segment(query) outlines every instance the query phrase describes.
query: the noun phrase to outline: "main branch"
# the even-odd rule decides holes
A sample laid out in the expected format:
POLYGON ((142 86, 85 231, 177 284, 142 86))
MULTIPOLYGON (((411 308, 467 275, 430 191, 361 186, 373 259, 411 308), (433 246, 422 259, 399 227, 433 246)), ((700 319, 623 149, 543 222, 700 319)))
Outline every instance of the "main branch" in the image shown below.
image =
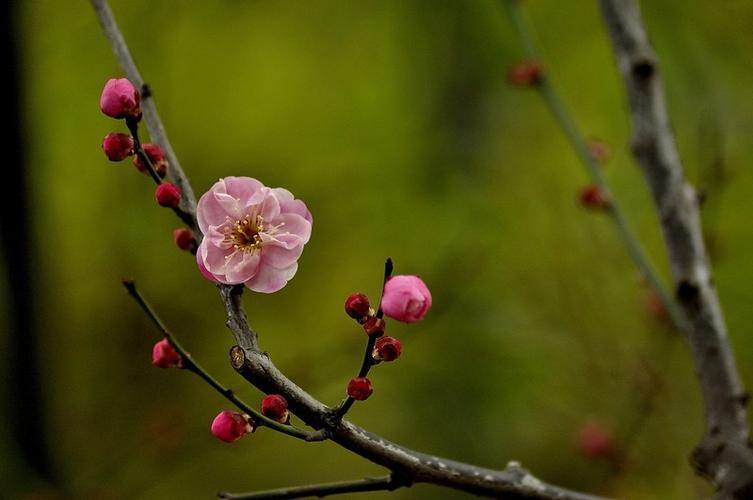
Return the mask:
POLYGON ((704 245, 699 218, 697 193, 686 181, 667 113, 663 84, 655 54, 650 44, 635 0, 600 0, 602 12, 607 25, 620 71, 626 87, 632 123, 632 149, 650 187, 658 212, 669 257, 676 295, 687 321, 688 338, 692 351, 704 403, 706 427, 705 437, 693 453, 694 466, 699 473, 712 479, 719 489, 722 497, 753 498, 753 453, 748 444, 749 433, 746 408, 748 396, 738 375, 704 245))

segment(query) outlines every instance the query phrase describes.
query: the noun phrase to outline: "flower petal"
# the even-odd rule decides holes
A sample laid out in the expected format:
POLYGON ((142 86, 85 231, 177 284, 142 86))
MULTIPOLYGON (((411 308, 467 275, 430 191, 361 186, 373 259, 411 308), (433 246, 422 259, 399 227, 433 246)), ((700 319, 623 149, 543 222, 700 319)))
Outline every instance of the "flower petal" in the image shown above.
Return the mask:
POLYGON ((296 273, 298 265, 296 263, 284 269, 279 269, 266 265, 260 266, 259 271, 255 276, 245 283, 245 286, 254 291, 262 293, 272 293, 277 291, 284 287, 287 283, 296 273))
POLYGON ((252 278, 258 272, 261 257, 259 252, 237 251, 227 261, 225 267, 225 277, 228 284, 240 284, 252 278))

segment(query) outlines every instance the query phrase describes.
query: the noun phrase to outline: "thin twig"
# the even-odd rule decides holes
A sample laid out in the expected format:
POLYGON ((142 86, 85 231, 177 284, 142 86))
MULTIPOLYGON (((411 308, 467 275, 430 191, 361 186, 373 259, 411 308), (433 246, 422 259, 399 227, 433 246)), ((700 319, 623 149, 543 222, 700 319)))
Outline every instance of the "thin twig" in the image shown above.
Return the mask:
MULTIPOLYGON (((535 86, 557 123, 565 134, 576 154, 587 170, 594 183, 607 195, 609 202, 607 209, 629 254, 650 286, 656 291, 660 299, 667 309, 675 325, 682 330, 685 323, 681 312, 642 248, 628 223, 621 206, 610 190, 600 165, 589 151, 587 144, 562 100, 557 93, 545 72, 535 86)), ((534 60, 540 59, 536 45, 520 10, 519 0, 502 0, 511 21, 524 47, 527 57, 534 60)))
POLYGON ((264 426, 294 437, 308 441, 314 441, 313 434, 289 425, 280 423, 263 415, 238 398, 230 389, 224 387, 200 365, 198 364, 174 336, 169 331, 153 309, 146 301, 138 290, 134 282, 129 280, 123 280, 123 284, 131 297, 135 300, 144 312, 167 340, 176 350, 180 355, 182 363, 182 368, 195 373, 225 398, 251 417, 257 426, 264 426))
MULTIPOLYGON (((362 363, 358 373, 357 377, 362 378, 367 376, 371 368, 375 363, 373 356, 373 351, 377 338, 376 336, 369 336, 368 338, 362 363)), ((391 276, 394 268, 391 258, 387 258, 385 262, 382 287, 379 304, 376 314, 377 318, 382 319, 384 314, 381 305, 385 285, 391 276)), ((356 401, 351 396, 347 396, 340 404, 335 411, 336 418, 342 418, 349 410, 356 401)))
POLYGON ((706 434, 693 453, 693 463, 698 473, 710 478, 719 489, 720 498, 750 498, 753 493, 753 453, 750 449, 748 419, 746 408, 748 397, 737 370, 733 351, 727 337, 726 327, 703 241, 696 193, 686 180, 667 113, 664 88, 657 59, 648 38, 637 3, 633 0, 600 0, 601 10, 607 26, 620 72, 626 88, 632 124, 632 149, 651 190, 659 215, 678 301, 688 321, 687 331, 704 402, 706 434))
POLYGON ((410 486, 395 480, 392 475, 375 478, 366 478, 357 480, 282 488, 248 493, 237 493, 219 492, 218 497, 223 499, 246 500, 271 500, 292 499, 310 497, 316 497, 321 498, 333 495, 348 493, 383 491, 392 491, 401 487, 410 486))

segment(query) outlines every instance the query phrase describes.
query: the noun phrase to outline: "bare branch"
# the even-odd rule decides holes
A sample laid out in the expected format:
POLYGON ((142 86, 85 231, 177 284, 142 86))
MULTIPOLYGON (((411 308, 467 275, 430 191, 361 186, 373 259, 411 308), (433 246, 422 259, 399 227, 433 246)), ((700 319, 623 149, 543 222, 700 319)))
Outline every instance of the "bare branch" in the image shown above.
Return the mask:
POLYGON ((376 478, 367 478, 359 480, 292 487, 247 493, 236 494, 224 492, 218 494, 218 498, 238 500, 276 500, 312 497, 322 498, 328 496, 347 493, 381 491, 392 491, 401 487, 410 486, 395 480, 392 475, 376 478))
POLYGON ((721 495, 750 498, 753 493, 753 454, 749 447, 746 405, 748 397, 738 374, 703 242, 695 191, 686 181, 667 114, 663 84, 657 60, 649 41, 635 0, 600 0, 602 12, 607 25, 620 71, 626 87, 632 123, 632 149, 650 187, 657 208, 670 261, 677 299, 687 319, 687 331, 704 402, 706 425, 706 435, 693 454, 695 469, 703 475, 710 477, 719 488, 721 495))

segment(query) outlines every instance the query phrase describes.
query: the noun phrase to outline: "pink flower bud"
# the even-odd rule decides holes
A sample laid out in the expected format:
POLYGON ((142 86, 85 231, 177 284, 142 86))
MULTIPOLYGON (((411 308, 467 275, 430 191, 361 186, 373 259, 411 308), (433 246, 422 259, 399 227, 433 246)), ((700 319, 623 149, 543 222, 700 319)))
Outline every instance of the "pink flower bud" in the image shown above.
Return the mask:
POLYGON ((174 208, 178 207, 181 197, 181 192, 174 184, 163 182, 157 186, 155 193, 155 197, 159 205, 165 207, 174 208))
POLYGON ((248 433, 253 432, 254 428, 253 424, 249 416, 228 410, 222 410, 214 419, 211 426, 211 431, 214 436, 223 441, 230 443, 236 441, 248 433))
POLYGON ((347 389, 347 395, 356 400, 366 400, 373 392, 373 388, 371 383, 368 378, 362 377, 358 377, 352 379, 349 383, 347 389))
POLYGON ((375 316, 370 316, 363 324, 363 328, 367 335, 371 337, 376 336, 377 337, 383 335, 385 328, 386 324, 384 320, 375 316))
POLYGON ((374 360, 387 362, 395 360, 401 355, 401 344, 399 340, 389 336, 385 336, 378 339, 375 344, 372 355, 374 360))
POLYGON ((348 316, 361 322, 370 314, 371 310, 367 296, 361 293, 353 293, 346 299, 345 306, 345 310, 348 316))
POLYGON ((140 101, 139 92, 129 80, 125 78, 108 80, 103 89, 100 100, 100 107, 102 112, 106 115, 116 119, 129 118, 137 121, 141 118, 140 101))
MULTIPOLYGON (((152 143, 147 143, 142 145, 143 150, 151 162, 160 177, 164 178, 167 172, 168 164, 163 150, 159 145, 152 143)), ((141 157, 138 155, 134 155, 133 162, 137 169, 143 173, 147 174, 147 168, 141 157)))
POLYGON ((398 275, 389 279, 385 285, 381 305, 383 312, 388 316, 401 322, 412 323, 421 320, 432 306, 432 297, 426 285, 419 277, 410 275, 398 275))
POLYGON ((605 425, 595 420, 591 420, 584 423, 581 427, 578 433, 578 448, 581 454, 590 459, 610 459, 614 457, 615 451, 615 442, 611 431, 605 425))
POLYGON ((106 155, 110 161, 120 161, 133 154, 134 141, 130 135, 122 133, 110 133, 103 139, 102 147, 106 155))
POLYGON ((163 339, 154 344, 152 351, 152 364, 157 367, 162 368, 171 368, 176 367, 180 368, 182 365, 182 361, 180 355, 168 341, 167 339, 163 339))
POLYGON ((609 201, 607 196, 603 189, 596 185, 591 185, 582 189, 579 194, 579 200, 583 206, 590 209, 599 210, 607 209, 609 206, 609 201))
POLYGON ((283 396, 275 394, 265 396, 261 403, 261 412, 264 416, 282 423, 287 423, 289 419, 288 405, 286 400, 283 396))
POLYGON ((178 228, 173 231, 173 236, 176 246, 182 250, 188 251, 192 250, 196 246, 196 242, 193 233, 190 229, 186 228, 178 228))
POLYGON ((522 61, 513 65, 509 68, 508 77, 509 80, 513 85, 521 87, 537 85, 541 82, 543 75, 543 66, 539 61, 533 60, 529 60, 525 61, 522 61))

